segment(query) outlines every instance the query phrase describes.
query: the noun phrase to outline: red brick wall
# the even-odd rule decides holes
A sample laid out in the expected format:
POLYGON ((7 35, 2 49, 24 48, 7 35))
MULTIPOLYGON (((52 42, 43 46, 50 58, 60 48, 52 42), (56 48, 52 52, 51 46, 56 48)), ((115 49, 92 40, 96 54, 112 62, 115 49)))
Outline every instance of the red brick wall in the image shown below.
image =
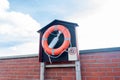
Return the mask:
MULTIPOLYGON (((120 80, 120 52, 118 51, 114 52, 109 52, 93 53, 81 54, 80 58, 81 62, 82 80, 120 80)), ((0 59, 0 80, 39 80, 39 74, 40 76, 39 70, 40 72, 40 67, 38 57, 32 57, 30 58, 9 59, 0 59)), ((45 76, 46 79, 44 80, 75 80, 75 69, 73 68, 48 68, 50 69, 46 69, 45 76)))
POLYGON ((120 52, 105 52, 101 53, 96 53, 82 54, 81 57, 81 62, 82 68, 81 66, 82 70, 82 79, 85 80, 120 80, 120 52))
MULTIPOLYGON (((48 80, 75 80, 76 79, 75 76, 75 68, 47 68, 45 74, 45 79, 48 80)), ((71 62, 67 63, 67 64, 71 64, 72 63, 73 65, 73 62, 71 62)), ((66 64, 65 62, 63 63, 60 64, 66 64)), ((57 64, 58 64, 58 63, 57 62, 57 64)))
POLYGON ((33 58, 35 57, 31 58, 26 58, 16 59, 12 59, 0 60, 0 80, 39 80, 39 62, 38 57, 33 58))

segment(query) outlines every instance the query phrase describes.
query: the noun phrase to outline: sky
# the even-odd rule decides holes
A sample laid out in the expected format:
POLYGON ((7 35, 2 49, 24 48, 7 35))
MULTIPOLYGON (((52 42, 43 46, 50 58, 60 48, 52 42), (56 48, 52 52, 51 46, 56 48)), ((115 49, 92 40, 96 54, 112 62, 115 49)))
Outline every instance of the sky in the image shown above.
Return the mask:
POLYGON ((39 44, 39 34, 36 32, 40 29, 51 22, 55 19, 63 20, 65 21, 77 23, 79 26, 77 29, 77 35, 79 50, 95 49, 102 48, 116 47, 120 47, 120 33, 119 29, 120 25, 120 4, 119 6, 120 1, 118 0, 63 0, 65 1, 57 0, 48 0, 50 1, 42 0, 0 0, 0 57, 3 56, 23 55, 30 54, 38 54, 39 44))

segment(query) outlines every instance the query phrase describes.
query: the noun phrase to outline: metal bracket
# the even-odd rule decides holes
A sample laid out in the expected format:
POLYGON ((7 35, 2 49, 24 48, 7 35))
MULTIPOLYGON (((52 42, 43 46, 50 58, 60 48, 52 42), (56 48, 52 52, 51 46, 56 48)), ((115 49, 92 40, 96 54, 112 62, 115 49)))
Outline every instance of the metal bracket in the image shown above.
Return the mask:
POLYGON ((55 64, 51 65, 53 64, 45 65, 45 63, 43 62, 41 62, 40 67, 40 80, 45 80, 44 77, 45 72, 45 68, 59 68, 63 67, 61 68, 71 67, 75 67, 76 75, 76 80, 81 80, 81 74, 80 65, 80 61, 75 61, 75 64, 55 64))
POLYGON ((76 75, 76 80, 81 80, 81 72, 80 65, 80 61, 75 61, 75 65, 76 75))
POLYGON ((45 63, 43 62, 41 62, 40 67, 40 80, 44 80, 45 68, 45 63))

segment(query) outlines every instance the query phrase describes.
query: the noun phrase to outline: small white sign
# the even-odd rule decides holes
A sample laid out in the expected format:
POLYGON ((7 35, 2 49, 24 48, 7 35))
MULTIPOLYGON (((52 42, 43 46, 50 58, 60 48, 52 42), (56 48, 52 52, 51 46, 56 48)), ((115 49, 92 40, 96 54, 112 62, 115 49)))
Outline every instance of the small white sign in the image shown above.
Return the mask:
POLYGON ((77 58, 78 54, 77 49, 76 47, 71 47, 69 48, 68 49, 68 59, 69 61, 73 61, 77 60, 78 56, 77 58))

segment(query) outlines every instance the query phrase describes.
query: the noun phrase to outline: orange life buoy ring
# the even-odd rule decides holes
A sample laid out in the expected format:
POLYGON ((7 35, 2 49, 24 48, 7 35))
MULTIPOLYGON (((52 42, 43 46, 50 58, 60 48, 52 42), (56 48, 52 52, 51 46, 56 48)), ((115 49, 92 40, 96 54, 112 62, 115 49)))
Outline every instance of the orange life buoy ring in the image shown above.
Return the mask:
POLYGON ((50 55, 56 55, 54 56, 61 54, 62 53, 69 47, 70 43, 71 36, 69 30, 65 27, 62 25, 54 25, 50 27, 45 31, 44 35, 43 33, 42 42, 42 46, 45 52, 50 55), (47 39, 52 32, 54 31, 57 30, 63 33, 64 37, 64 40, 62 44, 59 48, 54 49, 49 47, 47 39))

